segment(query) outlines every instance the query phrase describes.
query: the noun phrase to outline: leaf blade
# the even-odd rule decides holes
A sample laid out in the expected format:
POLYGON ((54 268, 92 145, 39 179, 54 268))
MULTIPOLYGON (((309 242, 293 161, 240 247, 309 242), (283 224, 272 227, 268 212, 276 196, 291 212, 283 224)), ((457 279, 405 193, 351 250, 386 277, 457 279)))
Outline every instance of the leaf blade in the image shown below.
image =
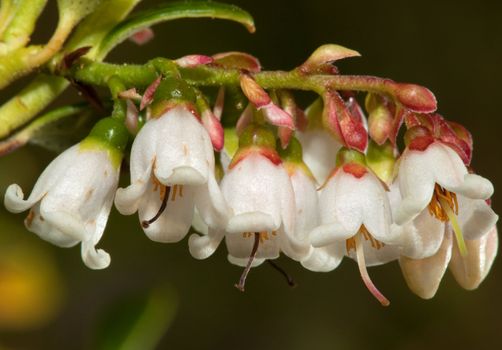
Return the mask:
POLYGON ((214 2, 179 2, 177 3, 168 3, 154 9, 151 9, 140 12, 119 24, 113 29, 108 34, 103 40, 100 46, 100 50, 101 55, 105 55, 115 47, 136 32, 143 29, 162 22, 178 19, 187 18, 211 18, 224 19, 234 21, 243 25, 252 33, 255 31, 254 21, 250 14, 236 6, 214 2))

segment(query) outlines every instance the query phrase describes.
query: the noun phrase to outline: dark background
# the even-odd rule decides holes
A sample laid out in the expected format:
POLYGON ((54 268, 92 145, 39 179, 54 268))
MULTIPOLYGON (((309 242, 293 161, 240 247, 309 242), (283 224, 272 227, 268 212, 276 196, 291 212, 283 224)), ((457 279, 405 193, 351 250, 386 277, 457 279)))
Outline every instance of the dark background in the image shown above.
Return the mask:
MULTIPOLYGON (((290 289, 276 272, 265 265, 252 271, 244 295, 233 287, 242 270, 227 263, 223 246, 212 258, 199 262, 189 256, 186 240, 173 246, 150 242, 142 232, 135 217, 120 217, 114 210, 101 244, 112 256, 112 265, 104 271, 90 271, 81 262, 79 248, 59 249, 51 246, 25 230, 22 224, 24 215, 7 214, 3 206, 0 210, 0 255, 15 244, 27 245, 43 251, 62 285, 58 290, 64 297, 57 312, 40 325, 29 329, 0 329, 0 347, 16 349, 95 348, 100 341, 99 329, 117 305, 129 305, 128 298, 135 298, 167 284, 177 295, 178 308, 174 321, 162 339, 160 348, 173 349, 396 349, 491 349, 502 348, 502 262, 497 259, 488 277, 478 290, 470 292, 461 289, 447 272, 435 299, 423 301, 408 291, 396 262, 369 270, 373 280, 391 301, 390 308, 382 308, 365 289, 354 262, 346 259, 336 271, 324 274, 305 271, 299 264, 283 259, 279 261, 299 282, 298 288, 290 289)), ((439 102, 439 112, 448 118, 464 124, 473 134, 475 142, 473 165, 477 172, 492 180, 497 192, 502 182, 502 167, 500 163, 500 134, 502 6, 496 1, 461 2, 424 0, 420 1, 237 1, 231 2, 251 12, 256 20, 257 32, 252 35, 231 22, 204 20, 182 20, 155 26, 155 40, 139 49, 128 41, 111 53, 108 60, 116 62, 143 62, 157 56, 174 58, 193 53, 211 54, 233 50, 246 51, 260 58, 265 69, 290 69, 303 62, 314 49, 324 43, 337 43, 359 51, 363 57, 340 62, 342 73, 375 75, 425 85, 434 92, 439 102)), ((55 155, 36 147, 27 147, 0 160, 0 189, 3 194, 9 183, 18 182, 27 193, 42 170, 55 155)), ((41 26, 43 31, 53 25, 56 14, 45 11, 41 26)), ((496 213, 502 212, 496 191, 493 202, 496 213)), ((151 6, 156 1, 144 0, 140 8, 151 6)), ((30 261, 29 266, 36 270, 38 262, 30 261)), ((66 95, 68 99, 76 98, 73 92, 66 95)))

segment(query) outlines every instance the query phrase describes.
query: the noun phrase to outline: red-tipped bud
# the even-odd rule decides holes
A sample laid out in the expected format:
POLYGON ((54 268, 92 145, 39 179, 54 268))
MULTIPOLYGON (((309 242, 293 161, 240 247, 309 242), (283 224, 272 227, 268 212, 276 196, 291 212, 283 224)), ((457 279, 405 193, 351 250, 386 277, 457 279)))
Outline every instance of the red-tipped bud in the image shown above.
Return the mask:
POLYGON ((428 89, 419 85, 413 84, 395 83, 395 95, 398 101, 405 107, 410 110, 414 112, 423 113, 430 113, 434 112, 437 108, 437 102, 435 97, 433 93, 428 89))
POLYGON ((260 109, 267 120, 270 124, 280 127, 284 127, 289 129, 294 130, 295 128, 294 120, 290 114, 283 110, 273 103, 272 102, 258 109, 260 109))
POLYGON ((230 69, 236 69, 248 71, 252 73, 256 73, 261 71, 261 65, 258 59, 255 57, 246 53, 233 51, 235 52, 230 52, 220 53, 213 55, 214 63, 222 67, 230 69))
POLYGON ((272 102, 271 99, 265 90, 248 74, 241 74, 240 79, 240 85, 242 90, 244 94, 255 107, 258 108, 264 107, 272 102))
POLYGON ((214 62, 214 59, 212 57, 203 55, 189 55, 181 57, 175 60, 176 64, 184 68, 192 68, 200 65, 204 65, 209 64, 214 62))
POLYGON ((210 137, 213 147, 215 151, 219 151, 223 148, 224 142, 224 131, 222 126, 220 122, 213 113, 210 109, 205 109, 207 110, 202 111, 201 118, 202 123, 204 127, 207 131, 210 137))
POLYGON ((140 110, 142 110, 148 105, 152 102, 155 92, 160 84, 162 78, 163 77, 159 76, 148 86, 144 93, 140 103, 140 110))
POLYGON ((327 44, 321 46, 315 50, 307 60, 298 68, 301 72, 305 74, 312 73, 333 73, 330 69, 332 67, 332 63, 344 58, 360 56, 358 52, 344 47, 339 45, 331 44, 327 44))
POLYGON ((347 108, 344 102, 337 92, 328 90, 323 97, 324 101, 323 121, 325 126, 334 136, 337 140, 347 147, 353 149, 364 152, 367 146, 368 139, 368 135, 363 121, 352 115, 347 108))
POLYGON ((291 115, 283 110, 273 103, 271 99, 264 89, 248 74, 241 74, 240 81, 241 88, 244 94, 257 109, 262 111, 267 121, 273 125, 286 127, 291 129, 295 128, 293 119, 291 115))
POLYGON ((147 27, 135 33, 129 37, 130 40, 136 44, 140 46, 145 44, 152 40, 154 37, 154 33, 152 29, 148 27, 147 27))
POLYGON ((472 149, 473 147, 473 141, 472 134, 462 125, 458 123, 451 121, 447 121, 448 125, 452 128, 456 135, 463 141, 472 149))
POLYGON ((468 131, 464 127, 459 124, 454 123, 457 128, 460 132, 466 139, 461 138, 455 130, 450 123, 449 123, 443 118, 437 114, 432 116, 432 117, 436 124, 436 134, 440 137, 438 137, 443 143, 447 144, 455 150, 459 155, 462 159, 465 164, 469 165, 472 159, 472 137, 468 131))

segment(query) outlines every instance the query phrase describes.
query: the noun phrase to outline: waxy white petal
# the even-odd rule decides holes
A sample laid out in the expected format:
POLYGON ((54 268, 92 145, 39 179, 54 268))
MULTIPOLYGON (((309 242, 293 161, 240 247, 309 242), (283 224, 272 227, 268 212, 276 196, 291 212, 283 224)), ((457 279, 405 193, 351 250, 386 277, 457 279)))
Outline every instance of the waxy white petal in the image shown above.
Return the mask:
POLYGON ((332 244, 319 248, 313 248, 307 258, 304 258, 301 262, 302 266, 312 271, 317 272, 328 272, 333 270, 338 267, 344 257, 345 247, 344 243, 337 243, 332 244))
POLYGON ((284 191, 292 192, 291 185, 287 186, 289 180, 284 170, 263 156, 255 154, 251 154, 238 163, 226 174, 221 183, 221 190, 229 206, 234 212, 228 223, 226 231, 232 233, 270 231, 278 230, 282 221, 282 207, 284 191))
POLYGON ((480 238, 489 232, 495 225, 498 220, 498 216, 484 200, 480 200, 470 199, 463 196, 458 196, 459 212, 458 220, 461 227, 465 240, 475 240, 480 238))
MULTIPOLYGON (((188 232, 192 223, 194 207, 194 198, 193 189, 189 186, 183 186, 183 193, 182 197, 179 189, 176 198, 171 187, 170 196, 167 201, 167 206, 158 219, 151 223, 147 228, 143 228, 146 235, 153 241, 167 243, 177 242, 184 238, 188 232)), ((155 190, 155 186, 151 183, 145 195, 140 203, 138 211, 140 222, 147 221, 153 218, 158 212, 161 205, 160 187, 155 190)))
POLYGON ((397 241, 397 236, 390 230, 391 214, 389 201, 385 189, 378 179, 370 171, 358 178, 340 169, 326 184, 321 191, 320 197, 321 219, 322 225, 312 233, 312 241, 314 246, 320 246, 323 242, 328 243, 329 230, 333 230, 331 235, 334 240, 345 240, 356 234, 363 224, 374 238, 384 243, 390 244, 397 241))
POLYGON ((315 129, 297 133, 296 135, 302 146, 303 150, 303 159, 313 174, 319 184, 323 184, 336 165, 336 155, 341 146, 327 131, 320 129, 315 129))
POLYGON ((189 250, 192 256, 197 259, 205 259, 212 255, 216 250, 225 236, 225 232, 223 230, 219 230, 209 229, 208 234, 204 235, 192 234, 189 238, 189 250))
POLYGON ((107 267, 110 262, 110 256, 104 251, 95 249, 95 245, 99 242, 107 222, 118 180, 118 170, 109 157, 108 150, 97 147, 93 148, 82 148, 76 145, 64 152, 51 163, 42 174, 27 201, 22 200, 22 192, 18 186, 11 186, 6 196, 6 204, 16 211, 27 209, 31 205, 32 209, 25 221, 26 228, 38 235, 43 239, 61 247, 70 247, 82 242, 82 259, 87 266, 94 269, 101 269, 107 267))
POLYGON ((466 167, 457 153, 449 147, 439 142, 434 142, 423 151, 406 149, 400 159, 399 174, 399 186, 403 200, 394 217, 396 224, 402 225, 414 219, 430 203, 436 183, 450 192, 458 193, 473 199, 488 199, 493 192, 493 187, 489 181, 475 174, 468 174, 466 167))
MULTIPOLYGON (((401 226, 393 223, 390 228, 397 236, 401 237, 399 245, 401 248, 401 254, 412 259, 421 259, 429 257, 435 254, 438 250, 442 242, 445 229, 445 224, 430 214, 427 210, 423 210, 415 219, 401 226)), ((393 214, 397 211, 401 204, 401 197, 398 184, 399 180, 396 180, 390 187, 389 198, 393 214)))
POLYGON ((446 232, 440 248, 436 254, 430 257, 423 259, 412 259, 402 256, 399 261, 403 275, 410 290, 423 299, 429 299, 434 297, 451 258, 451 251, 453 242, 451 232, 446 232))
POLYGON ((460 254, 457 246, 453 245, 452 252, 452 256, 449 267, 452 272, 454 277, 461 287, 468 290, 476 289, 486 277, 492 265, 497 254, 498 246, 498 236, 497 229, 494 225, 491 230, 479 239, 465 241, 467 247, 468 255, 464 257, 460 254))

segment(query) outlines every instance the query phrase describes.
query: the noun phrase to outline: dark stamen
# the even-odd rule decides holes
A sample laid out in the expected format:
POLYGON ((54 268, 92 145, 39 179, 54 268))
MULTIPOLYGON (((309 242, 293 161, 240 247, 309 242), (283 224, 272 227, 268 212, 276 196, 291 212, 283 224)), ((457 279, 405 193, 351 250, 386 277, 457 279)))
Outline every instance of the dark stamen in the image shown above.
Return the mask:
POLYGON ((272 267, 285 277, 286 280, 289 286, 293 288, 297 286, 297 284, 294 280, 284 269, 277 265, 274 261, 270 260, 267 260, 267 263, 269 263, 271 267, 272 267))
POLYGON ((151 219, 142 221, 142 224, 143 228, 148 228, 151 224, 157 220, 164 211, 166 209, 167 203, 170 193, 171 187, 169 186, 165 186, 165 191, 160 208, 156 215, 152 218, 151 219))
POLYGON ((257 232, 255 232, 255 238, 253 247, 247 264, 239 280, 239 283, 234 285, 236 288, 243 292, 244 292, 244 289, 247 276, 251 268, 252 263, 255 258, 259 246, 260 240, 260 234, 257 232))

